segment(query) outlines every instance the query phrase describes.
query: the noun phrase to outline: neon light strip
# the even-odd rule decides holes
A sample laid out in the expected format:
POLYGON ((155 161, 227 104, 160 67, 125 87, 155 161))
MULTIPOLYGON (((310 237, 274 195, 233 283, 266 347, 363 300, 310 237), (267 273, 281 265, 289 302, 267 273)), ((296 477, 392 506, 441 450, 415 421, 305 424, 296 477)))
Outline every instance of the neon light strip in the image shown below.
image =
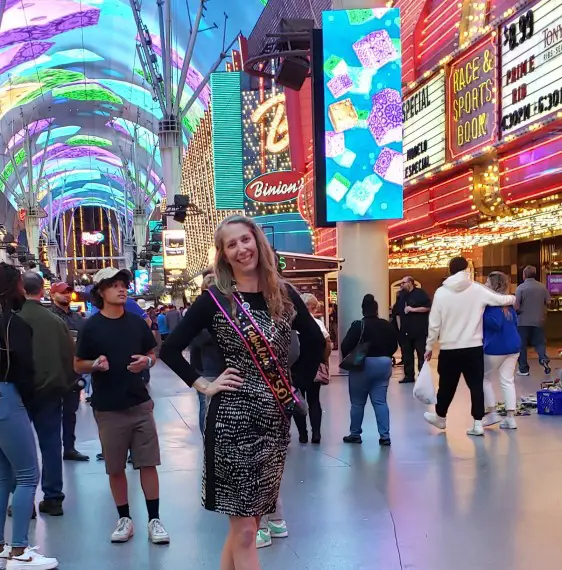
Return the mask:
MULTIPOLYGON (((509 170, 502 174, 503 178, 515 172, 524 168, 528 168, 537 164, 545 160, 548 160, 552 158, 557 156, 562 155, 562 150, 553 155, 549 155, 542 158, 533 160, 532 164, 524 164, 518 167, 509 170)), ((506 185, 502 185, 502 189, 506 189, 515 186, 526 183, 534 179, 544 175, 544 171, 542 171, 525 180, 506 185)))
MULTIPOLYGON (((427 205, 437 202, 447 197, 457 193, 462 192, 467 190, 470 191, 471 186, 469 185, 441 196, 431 198, 427 201, 427 205)), ((417 209, 426 205, 426 201, 414 206, 404 209, 404 213, 417 209)), ((399 226, 408 223, 413 220, 408 219, 408 220, 405 219, 400 221, 395 224, 389 226, 390 228, 399 226)), ((447 207, 449 207, 452 205, 448 205, 433 211, 439 211, 447 207)), ((425 213, 423 217, 427 216, 427 213, 425 213)), ((419 219, 418 217, 413 219, 419 219)))
MULTIPOLYGON (((429 34, 420 41, 420 47, 427 43, 428 40, 435 34, 444 26, 448 24, 450 20, 454 19, 458 14, 454 12, 429 34)), ((434 42, 424 50, 420 52, 420 56, 427 52, 429 48, 447 37, 440 36, 439 40, 436 42, 434 42)))
POLYGON ((542 146, 550 144, 554 142, 562 139, 562 134, 552 139, 545 141, 541 141, 532 147, 528 147, 524 149, 515 151, 515 152, 509 155, 506 155, 500 158, 499 161, 501 163, 511 158, 531 151, 542 146))
POLYGON ((447 4, 441 15, 443 15, 452 8, 457 7, 458 10, 458 3, 454 0, 444 0, 424 19, 424 23, 433 22, 436 18, 436 12, 440 12, 443 6, 443 4, 447 4))
POLYGON ((516 197, 511 200, 504 198, 506 204, 509 204, 526 200, 531 200, 535 198, 557 192, 557 191, 562 190, 562 186, 557 186, 557 187, 545 189, 530 195, 516 197))

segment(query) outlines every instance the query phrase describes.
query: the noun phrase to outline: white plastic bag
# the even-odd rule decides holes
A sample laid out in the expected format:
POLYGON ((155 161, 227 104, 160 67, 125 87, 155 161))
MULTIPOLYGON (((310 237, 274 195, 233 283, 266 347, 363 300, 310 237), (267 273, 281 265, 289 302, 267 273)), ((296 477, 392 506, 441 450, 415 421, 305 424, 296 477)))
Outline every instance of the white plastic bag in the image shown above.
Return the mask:
POLYGON ((416 381, 414 386, 413 393, 414 397, 423 403, 429 405, 433 405, 437 403, 436 391, 434 386, 430 364, 428 361, 425 361, 416 381))

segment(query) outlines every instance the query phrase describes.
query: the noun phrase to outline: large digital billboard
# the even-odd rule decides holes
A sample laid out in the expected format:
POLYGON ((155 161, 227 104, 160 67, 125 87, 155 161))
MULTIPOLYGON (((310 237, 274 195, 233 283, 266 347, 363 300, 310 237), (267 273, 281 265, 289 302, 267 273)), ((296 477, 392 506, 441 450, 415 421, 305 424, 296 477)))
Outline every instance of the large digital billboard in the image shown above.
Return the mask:
POLYGON ((326 182, 325 186, 326 222, 337 222, 403 218, 403 184, 404 172, 403 149, 403 128, 400 23, 399 9, 373 9, 330 11, 323 13, 323 66, 326 182))

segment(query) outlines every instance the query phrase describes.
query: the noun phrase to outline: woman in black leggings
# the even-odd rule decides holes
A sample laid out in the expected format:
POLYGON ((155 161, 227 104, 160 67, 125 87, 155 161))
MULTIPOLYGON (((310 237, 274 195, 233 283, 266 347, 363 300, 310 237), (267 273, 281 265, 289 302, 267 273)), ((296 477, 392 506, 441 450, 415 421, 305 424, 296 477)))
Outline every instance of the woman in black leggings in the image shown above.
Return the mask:
MULTIPOLYGON (((319 444, 321 440, 321 429, 322 411, 319 396, 322 383, 314 380, 302 381, 302 375, 299 373, 298 364, 292 368, 292 377, 294 385, 299 389, 307 401, 309 408, 309 414, 312 434, 311 441, 314 444, 319 444)), ((331 345, 330 336, 323 322, 315 316, 317 312, 319 304, 317 299, 314 295, 306 293, 301 296, 310 313, 314 317, 324 336, 326 344, 325 357, 325 363, 329 363, 329 358, 331 351, 331 345)), ((300 443, 309 443, 306 417, 295 414, 294 419, 299 432, 299 439, 300 443)))

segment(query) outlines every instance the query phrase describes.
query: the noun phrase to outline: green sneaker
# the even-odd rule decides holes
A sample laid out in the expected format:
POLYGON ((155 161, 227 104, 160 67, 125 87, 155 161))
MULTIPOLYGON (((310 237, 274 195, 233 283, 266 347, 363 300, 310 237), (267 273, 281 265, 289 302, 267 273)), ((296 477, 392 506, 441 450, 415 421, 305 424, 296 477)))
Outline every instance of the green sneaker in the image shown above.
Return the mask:
POLYGON ((272 542, 272 538, 269 529, 259 529, 256 536, 256 548, 258 549, 266 547, 271 546, 272 542))
POLYGON ((283 520, 279 521, 269 521, 268 524, 269 531, 272 538, 283 538, 288 537, 288 532, 287 525, 286 521, 283 520))

